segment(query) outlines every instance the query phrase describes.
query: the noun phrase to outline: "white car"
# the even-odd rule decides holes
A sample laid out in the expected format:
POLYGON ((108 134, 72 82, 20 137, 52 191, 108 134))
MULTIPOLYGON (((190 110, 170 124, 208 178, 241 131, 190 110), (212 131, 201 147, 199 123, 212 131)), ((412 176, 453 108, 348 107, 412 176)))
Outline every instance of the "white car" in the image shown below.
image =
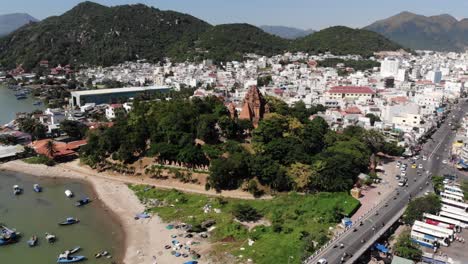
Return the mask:
POLYGON ((396 167, 399 168, 400 166, 399 162, 398 164, 397 162, 396 167))
POLYGON ((423 169, 423 165, 421 164, 419 164, 418 167, 418 169, 423 169))
POLYGON ((403 177, 406 176, 406 171, 401 171, 400 175, 403 177))
POLYGON ((448 163, 447 160, 443 160, 442 162, 443 164, 447 164, 448 163))
POLYGON ((425 156, 423 156, 423 161, 427 161, 427 157, 425 156))
POLYGON ((318 264, 328 264, 328 261, 326 259, 322 258, 323 259, 319 259, 317 263, 318 264))

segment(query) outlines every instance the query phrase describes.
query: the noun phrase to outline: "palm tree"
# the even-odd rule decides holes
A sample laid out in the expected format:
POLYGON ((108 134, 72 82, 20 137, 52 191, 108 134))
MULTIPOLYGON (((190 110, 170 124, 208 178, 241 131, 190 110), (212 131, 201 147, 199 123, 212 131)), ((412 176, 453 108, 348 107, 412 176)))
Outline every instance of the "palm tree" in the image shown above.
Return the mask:
POLYGON ((48 140, 45 146, 47 153, 48 156, 53 159, 56 151, 56 147, 54 142, 52 140, 48 140))

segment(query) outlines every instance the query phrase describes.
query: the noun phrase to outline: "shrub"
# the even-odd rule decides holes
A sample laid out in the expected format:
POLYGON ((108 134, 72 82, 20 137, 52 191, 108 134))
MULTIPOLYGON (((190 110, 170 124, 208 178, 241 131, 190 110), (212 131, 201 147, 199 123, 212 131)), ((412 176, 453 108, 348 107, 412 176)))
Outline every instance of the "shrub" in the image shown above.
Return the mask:
POLYGON ((249 205, 245 204, 237 204, 233 211, 234 216, 240 221, 247 221, 247 222, 259 220, 262 216, 256 209, 249 205))

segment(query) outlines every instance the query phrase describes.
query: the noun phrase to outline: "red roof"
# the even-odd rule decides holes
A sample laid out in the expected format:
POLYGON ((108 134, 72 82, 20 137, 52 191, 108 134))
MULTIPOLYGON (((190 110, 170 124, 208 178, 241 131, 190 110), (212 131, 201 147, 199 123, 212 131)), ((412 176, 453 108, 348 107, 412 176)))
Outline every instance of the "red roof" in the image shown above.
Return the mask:
POLYGON ((364 86, 336 86, 327 91, 329 92, 327 93, 348 93, 367 94, 375 94, 375 90, 374 92, 370 87, 364 86))
POLYGON ((356 106, 352 106, 346 109, 345 110, 346 113, 349 114, 361 114, 361 110, 357 107, 356 106))

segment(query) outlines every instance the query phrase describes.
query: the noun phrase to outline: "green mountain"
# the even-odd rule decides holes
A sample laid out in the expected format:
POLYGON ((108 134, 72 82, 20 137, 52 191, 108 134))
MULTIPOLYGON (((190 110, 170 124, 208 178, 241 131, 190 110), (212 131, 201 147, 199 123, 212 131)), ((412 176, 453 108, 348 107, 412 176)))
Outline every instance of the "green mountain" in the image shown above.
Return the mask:
POLYGON ((372 51, 391 50, 402 48, 376 33, 363 30, 357 30, 344 27, 333 27, 296 40, 288 40, 269 34, 254 26, 247 24, 229 24, 213 26, 199 19, 189 15, 171 11, 164 11, 140 4, 109 7, 90 2, 83 2, 62 15, 50 17, 39 22, 26 25, 0 39, 0 66, 11 68, 21 63, 26 68, 35 68, 40 60, 48 60, 50 64, 95 65, 107 66, 129 60, 144 59, 157 62, 168 56, 178 61, 205 59, 209 58, 217 61, 234 60, 241 60, 246 53, 254 53, 268 56, 288 51, 300 51, 315 52, 330 51, 336 54, 353 54, 372 55, 372 51))
POLYGON ((37 19, 33 17, 28 14, 22 13, 12 13, 14 14, 10 14, 0 15, 0 36, 6 35, 10 33, 24 25, 29 23, 38 21, 37 19))
POLYGON ((386 19, 378 21, 364 28, 379 33, 400 44, 413 49, 423 49, 442 51, 464 51, 468 46, 468 19, 464 19, 460 21, 451 16, 446 14, 435 16, 424 16, 415 14, 408 12, 401 13, 386 19))
POLYGON ((314 53, 331 52, 336 55, 357 54, 364 56, 371 56, 375 52, 386 50, 397 50, 403 47, 374 32, 360 29, 354 29, 342 26, 335 26, 316 32, 313 34, 296 40, 292 47, 296 50, 314 53))
POLYGON ((45 59, 52 63, 75 64, 87 63, 97 65, 109 65, 127 60, 134 60, 140 58, 146 58, 156 60, 162 59, 170 51, 173 44, 180 41, 189 42, 194 42, 200 34, 212 26, 207 23, 189 15, 168 11, 163 11, 140 4, 108 7, 90 2, 83 2, 61 16, 50 17, 40 22, 23 27, 0 40, 0 63, 11 67, 18 63, 22 63, 27 67, 34 67, 38 61, 45 59))
POLYGON ((223 25, 218 25, 213 27, 201 35, 195 45, 204 58, 209 58, 217 61, 234 60, 242 60, 244 54, 249 53, 259 54, 269 56, 281 53, 288 49, 290 41, 264 32, 263 30, 254 26, 247 24, 225 24, 223 25))

